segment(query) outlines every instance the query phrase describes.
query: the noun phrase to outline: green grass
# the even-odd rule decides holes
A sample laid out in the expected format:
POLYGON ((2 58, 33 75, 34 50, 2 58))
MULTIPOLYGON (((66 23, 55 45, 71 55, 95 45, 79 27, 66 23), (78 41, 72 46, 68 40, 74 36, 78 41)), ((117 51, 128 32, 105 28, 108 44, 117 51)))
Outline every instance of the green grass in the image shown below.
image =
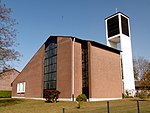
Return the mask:
MULTIPOLYGON (((77 109, 77 103, 75 102, 62 102, 62 101, 55 103, 47 103, 41 100, 35 100, 17 99, 1 98, 0 101, 0 113, 62 113, 62 108, 65 108, 65 113, 107 113, 107 103, 106 101, 100 102, 91 102, 81 103, 81 108, 79 109, 77 109)), ((135 99, 124 99, 126 100, 122 100, 110 101, 110 113, 137 113, 137 103, 135 99)), ((145 100, 147 101, 140 101, 140 107, 141 113, 150 113, 150 99, 145 100)))
POLYGON ((0 98, 10 98, 11 97, 11 93, 13 92, 10 91, 0 91, 0 98))

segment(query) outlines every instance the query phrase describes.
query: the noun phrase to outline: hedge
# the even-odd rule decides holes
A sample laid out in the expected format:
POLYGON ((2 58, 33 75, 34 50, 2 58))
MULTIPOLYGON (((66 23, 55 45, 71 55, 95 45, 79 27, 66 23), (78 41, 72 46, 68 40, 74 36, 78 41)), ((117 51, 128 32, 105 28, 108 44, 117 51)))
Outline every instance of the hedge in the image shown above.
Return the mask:
POLYGON ((11 95, 12 91, 0 91, 0 98, 11 98, 11 95))

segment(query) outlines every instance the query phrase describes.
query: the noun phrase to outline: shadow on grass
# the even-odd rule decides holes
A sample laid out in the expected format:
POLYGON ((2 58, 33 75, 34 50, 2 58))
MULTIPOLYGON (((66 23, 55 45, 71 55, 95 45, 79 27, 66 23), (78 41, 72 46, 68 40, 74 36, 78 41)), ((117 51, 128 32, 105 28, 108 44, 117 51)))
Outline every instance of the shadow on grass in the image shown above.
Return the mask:
POLYGON ((54 102, 50 101, 43 101, 46 103, 58 103, 59 101, 54 102))
POLYGON ((129 101, 150 101, 150 100, 146 99, 133 99, 131 100, 129 101))
POLYGON ((10 99, 12 98, 8 99, 4 98, 6 99, 0 99, 0 107, 10 106, 11 105, 18 104, 24 101, 20 99, 10 99))

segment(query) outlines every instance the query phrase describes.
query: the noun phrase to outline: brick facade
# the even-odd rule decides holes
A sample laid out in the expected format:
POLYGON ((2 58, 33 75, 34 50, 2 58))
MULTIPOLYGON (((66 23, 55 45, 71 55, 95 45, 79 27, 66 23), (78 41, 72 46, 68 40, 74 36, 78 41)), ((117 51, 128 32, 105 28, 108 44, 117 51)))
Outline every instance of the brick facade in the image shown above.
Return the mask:
MULTIPOLYGON (((60 99, 64 99, 71 100, 72 97, 76 97, 80 94, 82 93, 82 81, 83 83, 82 76, 82 44, 88 43, 88 72, 89 80, 88 78, 89 86, 89 99, 93 100, 100 99, 104 98, 115 99, 121 98, 122 94, 121 72, 120 61, 120 51, 114 49, 98 43, 97 42, 89 41, 82 40, 74 37, 69 37, 59 36, 57 37, 49 37, 52 38, 57 38, 57 64, 56 85, 56 90, 58 90, 61 92, 60 97, 60 99), (73 75, 74 75, 74 80, 72 79, 73 75)), ((15 80, 13 83, 13 97, 39 98, 43 98, 44 71, 45 45, 43 45, 39 50, 33 57, 25 67, 23 70, 15 80), (25 93, 18 94, 17 91, 17 83, 21 83, 22 82, 26 82, 25 93)))
POLYGON ((28 63, 22 71, 18 76, 13 83, 13 89, 12 96, 15 97, 20 97, 37 98, 42 98, 43 96, 43 84, 44 68, 43 70, 44 56, 45 46, 43 45, 39 50, 28 63), (25 93, 17 93, 17 83, 23 83, 21 82, 26 82, 25 91, 25 93))
POLYGON ((0 73, 0 90, 4 90, 11 91, 12 89, 12 88, 11 84, 18 75, 20 72, 15 69, 11 69, 9 70, 8 70, 4 72, 0 73))
POLYGON ((110 51, 96 47, 90 44, 89 47, 90 47, 90 51, 89 53, 90 57, 89 61, 90 59, 90 98, 96 98, 94 99, 101 98, 122 98, 122 89, 121 74, 120 55, 110 51))
POLYGON ((71 58, 72 44, 72 40, 69 38, 65 38, 62 37, 58 38, 58 45, 57 49, 58 47, 57 54, 57 89, 61 92, 60 97, 61 98, 71 98, 71 89, 72 85, 71 80, 71 66, 72 66, 71 62, 71 58))

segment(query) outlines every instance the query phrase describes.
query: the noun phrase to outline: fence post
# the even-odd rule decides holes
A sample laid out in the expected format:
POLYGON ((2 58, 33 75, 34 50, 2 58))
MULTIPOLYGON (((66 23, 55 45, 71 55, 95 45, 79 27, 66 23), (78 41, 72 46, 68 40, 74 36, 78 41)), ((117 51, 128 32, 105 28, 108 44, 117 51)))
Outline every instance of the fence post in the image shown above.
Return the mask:
POLYGON ((137 100, 137 107, 138 113, 140 113, 140 111, 139 100, 137 100))
POLYGON ((63 108, 62 111, 62 113, 65 113, 65 108, 63 108))
POLYGON ((110 110, 109 101, 107 101, 107 112, 110 113, 110 110))

